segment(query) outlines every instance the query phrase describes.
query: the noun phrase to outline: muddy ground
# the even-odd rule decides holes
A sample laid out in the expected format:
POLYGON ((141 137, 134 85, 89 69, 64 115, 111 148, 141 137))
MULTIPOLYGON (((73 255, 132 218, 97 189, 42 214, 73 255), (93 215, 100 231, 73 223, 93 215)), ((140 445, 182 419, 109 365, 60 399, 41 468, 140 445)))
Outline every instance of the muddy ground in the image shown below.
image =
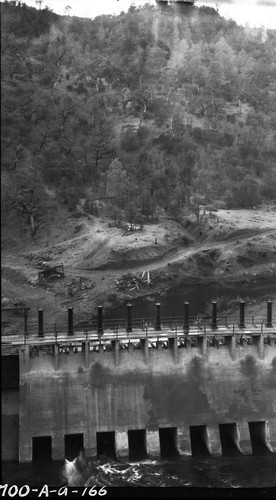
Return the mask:
MULTIPOLYGON (((266 206, 251 210, 213 210, 203 209, 199 223, 189 214, 176 221, 161 214, 157 222, 146 221, 141 229, 130 231, 125 227, 114 227, 113 221, 107 217, 98 218, 88 215, 69 216, 65 210, 53 210, 41 223, 33 238, 27 222, 21 215, 13 214, 2 223, 2 307, 12 307, 15 303, 30 307, 29 322, 37 323, 37 308, 43 308, 45 321, 60 324, 67 322, 67 307, 74 307, 75 322, 86 320, 97 314, 97 306, 101 304, 106 311, 123 303, 148 295, 164 294, 169 288, 183 283, 192 284, 213 282, 254 283, 275 278, 275 294, 271 298, 276 300, 276 206, 266 206), (63 263, 65 276, 50 279, 38 279, 38 272, 44 266, 52 266, 63 263)), ((1 315, 5 332, 15 329, 22 320, 22 313, 15 314, 7 312, 1 315)), ((251 314, 257 313, 262 300, 253 304, 251 314)))

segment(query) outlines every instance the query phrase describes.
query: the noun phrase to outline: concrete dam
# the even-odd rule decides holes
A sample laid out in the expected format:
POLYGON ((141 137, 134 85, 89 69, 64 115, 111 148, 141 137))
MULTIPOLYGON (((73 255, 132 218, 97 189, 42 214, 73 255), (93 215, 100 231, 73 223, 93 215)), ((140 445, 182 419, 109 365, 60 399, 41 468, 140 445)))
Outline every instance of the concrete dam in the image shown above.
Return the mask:
POLYGON ((58 325, 45 325, 42 309, 38 310, 38 324, 30 327, 25 320, 23 331, 15 335, 2 335, 2 459, 29 462, 42 455, 54 460, 73 459, 82 449, 89 458, 106 454, 127 459, 157 458, 184 454, 188 455, 267 454, 276 453, 276 331, 272 319, 272 303, 268 300, 266 313, 263 318, 245 318, 244 303, 240 302, 238 318, 221 317, 217 315, 217 304, 213 301, 210 318, 205 320, 189 317, 189 303, 184 303, 184 317, 166 318, 161 317, 160 303, 156 303, 156 316, 151 320, 132 318, 132 306, 128 303, 125 320, 104 320, 102 307, 98 306, 98 315, 90 324, 74 325, 72 308, 68 308, 68 321, 65 328, 58 325))

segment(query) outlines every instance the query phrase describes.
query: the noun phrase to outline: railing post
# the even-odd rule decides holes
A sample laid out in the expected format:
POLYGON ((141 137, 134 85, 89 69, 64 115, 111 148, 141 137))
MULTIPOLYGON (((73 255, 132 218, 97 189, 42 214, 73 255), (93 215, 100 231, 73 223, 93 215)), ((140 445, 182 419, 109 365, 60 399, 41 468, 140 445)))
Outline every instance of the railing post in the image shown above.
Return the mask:
POLYGON ((57 371, 59 367, 59 349, 57 344, 55 344, 54 347, 54 363, 55 371, 57 371))
POLYGON ((240 301, 240 319, 239 328, 245 328, 245 303, 244 301, 240 301))
POLYGON ((161 325, 160 308, 161 304, 158 302, 154 305, 156 305, 156 317, 155 330, 160 331, 161 329, 161 325))
POLYGON ((200 327, 200 320, 198 316, 197 317, 197 327, 199 333, 200 327))
POLYGON ((68 307, 68 335, 72 335, 74 334, 73 327, 73 307, 68 307))
POLYGON ((103 308, 100 304, 98 307, 98 334, 103 334, 103 308))
POLYGON ((178 342, 177 331, 176 334, 173 340, 173 349, 174 357, 174 361, 177 365, 178 361, 178 342))
POLYGON ((43 310, 44 309, 40 308, 38 310, 38 336, 40 337, 44 337, 43 320, 43 310))
POLYGON ((184 333, 189 333, 189 302, 185 301, 184 304, 184 333))
POLYGON ((55 322, 54 327, 55 339, 55 343, 57 343, 57 326, 55 322))
POLYGON ((217 303, 216 301, 212 301, 212 330, 218 329, 217 328, 217 303))
POLYGON ((127 305, 127 326, 126 331, 128 332, 132 332, 132 306, 129 302, 127 305))
POLYGON ((270 327, 270 329, 273 325, 272 324, 272 300, 268 300, 267 305, 267 318, 266 327, 270 327))

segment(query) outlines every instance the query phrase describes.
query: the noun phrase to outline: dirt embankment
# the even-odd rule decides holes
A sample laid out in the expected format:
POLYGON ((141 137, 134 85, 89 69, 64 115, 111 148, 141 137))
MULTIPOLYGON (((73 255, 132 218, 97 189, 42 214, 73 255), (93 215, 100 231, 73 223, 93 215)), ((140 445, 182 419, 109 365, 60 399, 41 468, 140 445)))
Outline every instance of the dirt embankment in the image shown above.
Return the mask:
POLYGON ((37 308, 42 307, 50 317, 52 322, 66 322, 66 308, 73 305, 76 321, 90 317, 97 312, 97 305, 101 304, 106 308, 111 308, 125 301, 146 295, 165 292, 169 288, 182 283, 199 283, 203 281, 228 281, 248 282, 275 278, 275 299, 276 295, 276 206, 257 210, 233 210, 205 211, 199 224, 186 216, 180 223, 162 216, 156 224, 145 224, 142 230, 131 231, 111 226, 111 220, 84 216, 75 219, 60 211, 47 223, 42 224, 33 241, 27 229, 11 223, 3 228, 2 271, 2 306, 8 307, 16 300, 30 307, 30 321, 37 322, 37 308), (64 278, 38 281, 38 265, 41 261, 50 266, 63 263, 65 272, 64 278), (121 277, 130 272, 128 278, 121 277), (19 233, 21 241, 16 240, 19 233))

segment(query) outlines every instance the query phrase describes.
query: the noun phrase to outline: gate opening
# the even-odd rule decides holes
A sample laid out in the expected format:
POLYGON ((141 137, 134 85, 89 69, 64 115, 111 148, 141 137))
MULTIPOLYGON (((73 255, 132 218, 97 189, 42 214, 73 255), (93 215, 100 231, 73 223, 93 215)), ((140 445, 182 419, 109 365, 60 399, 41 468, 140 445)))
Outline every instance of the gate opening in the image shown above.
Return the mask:
POLYGON ((146 430, 142 429, 143 430, 130 430, 128 431, 129 453, 129 459, 134 461, 141 460, 145 459, 147 457, 146 442, 146 430))
POLYGON ((83 441, 83 434, 69 434, 64 436, 65 448, 65 457, 66 459, 71 461, 75 459, 79 454, 80 452, 84 450, 83 441))
POLYGON ((190 426, 190 430, 191 444, 192 455, 201 456, 210 456, 209 445, 208 447, 209 440, 207 432, 207 428, 204 424, 200 426, 190 426))
POLYGON ((103 456, 107 456, 111 458, 116 458, 115 443, 115 432, 98 432, 97 435, 97 453, 98 457, 103 456))
POLYGON ((32 461, 36 463, 41 462, 50 462, 52 459, 52 437, 50 436, 45 436, 41 437, 33 437, 32 440, 32 461))
POLYGON ((270 446, 267 439, 266 426, 266 421, 259 421, 257 422, 248 422, 250 434, 252 449, 253 454, 262 455, 268 455, 272 453, 270 446))
POLYGON ((161 458, 173 458, 179 455, 177 448, 177 429, 178 428, 175 427, 171 428, 160 428, 159 430, 160 446, 161 458))
POLYGON ((9 356, 3 355, 5 356, 1 356, 1 383, 2 389, 19 389, 19 355, 7 355, 9 356))
POLYGON ((239 443, 239 439, 237 425, 236 423, 232 423, 228 424, 219 424, 219 428, 222 451, 223 455, 233 456, 237 456, 242 454, 239 443))

